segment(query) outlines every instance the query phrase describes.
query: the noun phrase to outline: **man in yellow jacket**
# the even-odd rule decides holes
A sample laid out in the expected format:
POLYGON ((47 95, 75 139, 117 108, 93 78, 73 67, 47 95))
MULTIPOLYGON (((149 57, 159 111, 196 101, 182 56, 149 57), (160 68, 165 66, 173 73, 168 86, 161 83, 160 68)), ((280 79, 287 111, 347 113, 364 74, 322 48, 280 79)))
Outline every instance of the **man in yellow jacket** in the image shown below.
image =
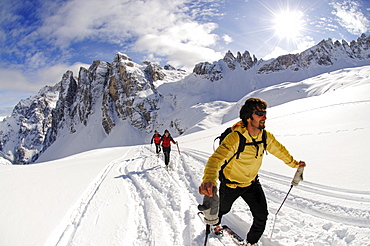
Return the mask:
POLYGON ((220 200, 219 215, 219 224, 223 215, 229 212, 235 200, 240 197, 247 203, 254 219, 251 227, 246 239, 249 245, 256 244, 262 235, 265 228, 268 214, 266 198, 258 179, 258 172, 261 166, 264 152, 264 147, 262 141, 263 131, 266 131, 266 150, 293 168, 306 167, 305 162, 295 160, 290 154, 285 147, 276 140, 273 134, 265 130, 266 112, 267 104, 264 100, 256 98, 249 98, 240 110, 240 116, 241 120, 232 127, 232 132, 225 137, 220 145, 208 160, 204 172, 203 181, 199 188, 199 193, 210 197, 214 196, 212 190, 215 185, 217 188, 217 181, 221 167, 227 159, 230 161, 223 170, 223 176, 219 190, 220 200), (246 143, 260 142, 260 145, 246 145, 243 152, 240 153, 238 158, 233 157, 238 149, 240 137, 236 131, 239 131, 246 139, 246 143))

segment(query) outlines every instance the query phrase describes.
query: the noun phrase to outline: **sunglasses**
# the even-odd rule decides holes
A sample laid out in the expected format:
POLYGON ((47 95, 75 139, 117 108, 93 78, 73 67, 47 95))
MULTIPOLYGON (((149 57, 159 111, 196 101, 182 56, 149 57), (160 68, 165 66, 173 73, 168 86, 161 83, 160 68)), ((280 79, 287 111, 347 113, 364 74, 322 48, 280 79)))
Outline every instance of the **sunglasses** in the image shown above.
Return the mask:
POLYGON ((261 117, 262 116, 266 115, 267 112, 265 111, 256 111, 252 113, 254 114, 261 117))

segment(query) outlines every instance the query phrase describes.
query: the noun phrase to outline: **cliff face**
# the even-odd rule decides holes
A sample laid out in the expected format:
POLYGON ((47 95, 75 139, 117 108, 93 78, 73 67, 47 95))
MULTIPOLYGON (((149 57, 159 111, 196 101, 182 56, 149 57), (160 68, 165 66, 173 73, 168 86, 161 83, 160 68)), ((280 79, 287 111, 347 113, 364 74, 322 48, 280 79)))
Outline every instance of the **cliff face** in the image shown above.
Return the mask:
POLYGON ((103 91, 102 114, 102 125, 106 133, 109 134, 115 125, 116 118, 129 121, 131 125, 138 129, 145 129, 155 117, 153 113, 157 110, 156 106, 160 97, 153 84, 154 81, 162 80, 167 76, 162 72, 163 68, 156 64, 148 63, 144 70, 136 69, 134 63, 126 56, 121 54, 117 54, 110 68, 106 86, 105 86, 103 91), (151 97, 141 96, 142 95, 151 95, 151 97))

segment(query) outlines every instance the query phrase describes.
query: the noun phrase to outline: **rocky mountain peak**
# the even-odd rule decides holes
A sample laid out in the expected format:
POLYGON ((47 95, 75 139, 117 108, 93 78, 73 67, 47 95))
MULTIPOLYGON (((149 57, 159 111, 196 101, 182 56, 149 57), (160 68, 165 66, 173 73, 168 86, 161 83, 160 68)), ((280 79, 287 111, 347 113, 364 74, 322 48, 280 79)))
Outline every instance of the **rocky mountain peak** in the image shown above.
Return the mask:
POLYGON ((242 56, 240 52, 237 52, 237 54, 236 61, 241 65, 239 66, 245 70, 247 70, 253 67, 257 62, 257 58, 253 55, 253 58, 251 57, 249 52, 247 51, 246 51, 242 54, 242 56))
POLYGON ((244 70, 248 70, 254 66, 257 62, 257 58, 253 55, 253 58, 251 57, 249 52, 247 50, 242 54, 238 51, 236 58, 233 53, 229 50, 225 55, 223 59, 212 63, 204 62, 196 64, 192 72, 197 75, 201 75, 206 78, 212 81, 216 81, 223 78, 223 68, 225 64, 229 70, 233 71, 238 68, 240 68, 244 70))
POLYGON ((264 85, 258 80, 264 75, 279 72, 286 72, 290 74, 301 74, 302 79, 306 78, 306 70, 315 71, 320 69, 324 71, 335 65, 335 68, 369 63, 366 59, 370 59, 370 37, 364 34, 356 40, 349 43, 345 41, 323 40, 316 45, 298 54, 287 54, 268 61, 258 60, 247 51, 237 52, 236 56, 229 50, 222 59, 213 63, 205 62, 196 64, 191 75, 183 80, 186 74, 183 70, 177 69, 168 64, 162 68, 158 63, 146 62, 138 64, 125 54, 117 53, 111 62, 97 60, 92 63, 89 68, 80 68, 77 78, 70 70, 64 73, 60 81, 54 86, 47 86, 43 88, 34 96, 21 101, 15 106, 11 116, 0 122, 0 139, 3 150, 1 154, 15 163, 32 163, 61 137, 74 136, 84 130, 92 132, 99 131, 99 136, 103 138, 111 135, 119 124, 131 127, 139 132, 148 133, 159 126, 167 126, 175 130, 180 134, 186 130, 180 118, 166 119, 161 115, 160 107, 165 105, 167 113, 171 114, 179 109, 177 103, 183 99, 178 100, 176 93, 161 95, 157 86, 162 84, 168 89, 182 90, 191 83, 192 90, 197 88, 197 80, 191 81, 193 76, 212 81, 222 81, 225 75, 232 74, 233 78, 249 78, 247 88, 260 88, 264 85), (165 83, 183 81, 183 83, 165 83))
POLYGON ((159 64, 148 62, 146 67, 145 70, 147 77, 150 81, 154 82, 158 80, 163 80, 166 76, 167 75, 163 72, 162 71, 163 69, 159 64))
POLYGON ((149 63, 144 66, 135 63, 125 54, 117 53, 111 63, 98 60, 94 61, 88 69, 81 67, 77 79, 71 70, 64 73, 60 82, 53 87, 43 87, 37 95, 21 102, 14 108, 12 116, 0 123, 0 137, 3 144, 3 149, 10 153, 8 157, 16 163, 30 163, 34 161, 63 134, 74 134, 81 125, 87 127, 91 116, 95 114, 101 115, 101 127, 108 136, 118 122, 126 121, 135 128, 145 131, 150 131, 152 122, 155 121, 158 101, 162 100, 153 83, 166 77, 165 70, 156 63, 149 63))
POLYGON ((204 62, 196 64, 193 70, 193 73, 211 81, 216 81, 222 79, 226 71, 225 69, 232 71, 239 67, 244 70, 248 70, 258 65, 258 74, 266 74, 281 71, 288 69, 296 72, 304 69, 308 69, 312 66, 330 66, 341 60, 354 59, 364 60, 365 59, 369 59, 370 55, 369 46, 370 48, 370 36, 363 34, 355 41, 353 41, 349 44, 343 40, 341 42, 337 40, 333 43, 332 39, 323 40, 316 45, 298 54, 289 54, 280 56, 270 61, 258 61, 255 56, 251 57, 250 53, 246 51, 242 54, 238 52, 236 58, 230 50, 226 53, 223 59, 212 63, 204 62))

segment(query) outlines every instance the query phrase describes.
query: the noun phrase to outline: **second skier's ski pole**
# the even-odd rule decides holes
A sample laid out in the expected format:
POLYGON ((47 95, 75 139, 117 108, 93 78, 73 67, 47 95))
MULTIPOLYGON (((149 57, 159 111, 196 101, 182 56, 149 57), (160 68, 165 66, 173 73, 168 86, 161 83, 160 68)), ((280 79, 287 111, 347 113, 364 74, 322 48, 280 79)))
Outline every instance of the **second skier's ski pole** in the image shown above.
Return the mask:
POLYGON ((275 214, 273 226, 270 237, 271 240, 274 231, 276 219, 276 217, 286 200, 289 194, 293 187, 293 186, 297 186, 299 183, 299 182, 303 180, 303 173, 304 167, 300 167, 302 168, 298 168, 291 183, 290 189, 289 190, 286 195, 283 201, 275 214))
POLYGON ((178 142, 176 142, 177 150, 178 148, 178 152, 181 156, 180 148, 179 150, 178 142))

